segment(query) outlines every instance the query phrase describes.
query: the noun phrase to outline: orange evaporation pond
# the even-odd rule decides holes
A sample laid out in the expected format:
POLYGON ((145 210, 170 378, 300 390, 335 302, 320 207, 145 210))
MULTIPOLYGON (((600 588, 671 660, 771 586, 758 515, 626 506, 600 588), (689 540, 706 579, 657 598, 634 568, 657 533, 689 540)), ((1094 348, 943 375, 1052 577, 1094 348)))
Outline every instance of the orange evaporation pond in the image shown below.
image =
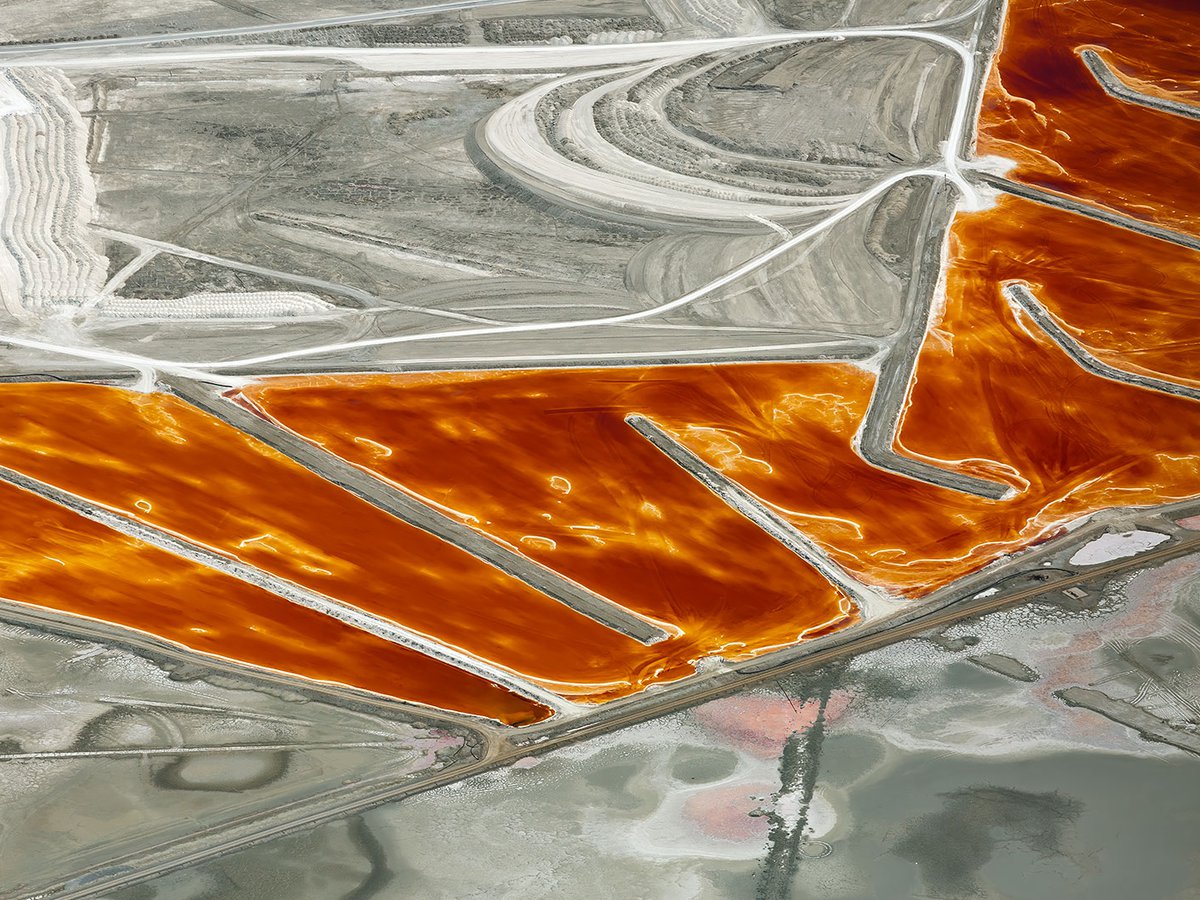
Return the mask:
POLYGON ((269 379, 244 391, 241 399, 338 455, 370 471, 614 602, 683 632, 676 641, 655 645, 665 654, 722 654, 736 656, 794 643, 801 634, 848 623, 849 606, 822 576, 687 474, 624 421, 625 412, 641 410, 646 392, 676 392, 675 370, 608 370, 590 372, 450 374, 393 377, 269 379))
POLYGON ((12 600, 130 627, 206 654, 412 700, 522 725, 547 718, 551 711, 473 675, 284 600, 251 585, 127 537, 11 485, 0 483, 0 502, 6 514, 0 518, 0 595, 12 600))
POLYGON ((683 477, 622 420, 629 413, 646 415, 715 467, 748 488, 821 544, 844 567, 871 585, 918 596, 1051 533, 1073 519, 1110 506, 1160 503, 1200 493, 1200 404, 1090 376, 1044 336, 1028 334, 1014 319, 999 289, 1006 278, 1041 279, 1048 262, 1032 274, 1018 236, 1038 235, 1043 209, 1035 204, 1008 198, 992 211, 960 216, 954 227, 946 315, 926 340, 900 437, 906 453, 948 462, 945 466, 1007 482, 1020 489, 1013 499, 989 502, 870 467, 851 447, 873 389, 873 375, 845 364, 755 364, 590 370, 271 378, 246 390, 245 398, 280 423, 405 489, 457 511, 463 520, 630 607, 673 621, 744 619, 748 636, 777 612, 760 617, 777 564, 760 539, 748 544, 698 483, 683 477), (721 595, 721 582, 737 589, 721 595), (710 598, 731 597, 723 607, 710 598))
POLYGON ((958 230, 960 244, 967 239, 987 252, 982 258, 991 280, 1023 280, 1073 338, 1099 359, 1123 370, 1193 385, 1200 384, 1200 305, 1196 301, 1200 275, 1200 252, 1062 210, 1007 197, 979 223, 965 217, 958 230))
POLYGON ((1008 0, 1003 40, 987 84, 981 110, 977 142, 979 153, 1003 156, 1019 163, 1012 178, 1103 205, 1140 219, 1195 233, 1200 230, 1200 121, 1118 100, 1106 93, 1078 55, 1081 49, 1093 48, 1127 86, 1152 95, 1187 103, 1200 103, 1200 54, 1188 38, 1200 33, 1200 4, 1192 0, 1144 0, 1133 5, 1115 0, 1008 0))
POLYGON ((173 397, 91 384, 2 384, 0 394, 7 415, 0 429, 0 463, 334 598, 389 619, 534 679, 565 695, 584 699, 622 695, 662 677, 681 677, 692 671, 685 659, 663 660, 663 654, 585 617, 493 567, 347 493, 235 429, 173 397))
MULTIPOLYGON (((847 602, 808 566, 727 508, 639 438, 626 447, 605 422, 566 441, 584 463, 580 470, 562 469, 571 486, 543 477, 545 493, 521 499, 515 466, 505 473, 476 459, 469 441, 460 442, 453 461, 435 455, 426 463, 458 484, 501 498, 479 514, 486 528, 508 499, 523 508, 569 496, 592 498, 579 517, 550 523, 536 515, 529 528, 502 536, 534 558, 545 558, 549 541, 560 540, 563 553, 594 559, 596 546, 628 546, 630 570, 596 571, 588 586, 623 585, 618 599, 684 630, 677 638, 648 647, 597 623, 458 549, 356 498, 222 422, 171 396, 85 384, 10 384, 0 386, 7 416, 0 428, 0 465, 4 465, 475 654, 583 703, 613 698, 693 673, 691 661, 715 653, 743 656, 795 641, 804 633, 851 621, 847 602), (605 484, 619 459, 634 493, 605 484), (645 495, 635 495, 642 480, 654 482, 645 495)), ((408 434, 406 442, 433 451, 455 431, 465 440, 471 426, 446 416, 429 421, 430 434, 408 434)), ((499 438, 492 443, 501 457, 510 451, 499 438)), ((376 447, 349 442, 374 455, 376 447)), ((632 430, 620 422, 620 437, 632 430)))

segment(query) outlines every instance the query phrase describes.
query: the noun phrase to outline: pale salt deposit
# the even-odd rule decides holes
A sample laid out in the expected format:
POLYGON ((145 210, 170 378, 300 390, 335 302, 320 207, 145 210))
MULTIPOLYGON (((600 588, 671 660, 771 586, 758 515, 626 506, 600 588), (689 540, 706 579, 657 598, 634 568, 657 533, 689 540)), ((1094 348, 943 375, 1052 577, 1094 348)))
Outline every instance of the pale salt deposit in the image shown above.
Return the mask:
POLYGON ((1094 565, 1114 560, 1131 557, 1155 547, 1170 539, 1167 535, 1141 530, 1135 530, 1116 534, 1106 533, 1091 541, 1079 549, 1069 560, 1070 565, 1094 565))

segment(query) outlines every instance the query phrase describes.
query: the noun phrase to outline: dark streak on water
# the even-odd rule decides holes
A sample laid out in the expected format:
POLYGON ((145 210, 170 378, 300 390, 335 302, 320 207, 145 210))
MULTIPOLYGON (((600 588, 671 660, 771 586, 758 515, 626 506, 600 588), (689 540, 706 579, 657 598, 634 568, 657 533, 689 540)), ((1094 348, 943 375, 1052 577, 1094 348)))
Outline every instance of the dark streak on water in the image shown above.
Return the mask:
POLYGON ((802 854, 800 848, 807 827, 808 811, 813 795, 819 770, 820 755, 826 732, 825 712, 832 690, 839 682, 846 664, 838 663, 819 670, 809 682, 805 699, 816 698, 819 704, 817 715, 812 725, 804 731, 793 732, 786 741, 780 760, 780 798, 798 793, 800 812, 797 820, 791 828, 776 810, 768 814, 771 826, 768 838, 768 851, 762 867, 756 896, 758 900, 784 900, 791 896, 791 889, 802 854))

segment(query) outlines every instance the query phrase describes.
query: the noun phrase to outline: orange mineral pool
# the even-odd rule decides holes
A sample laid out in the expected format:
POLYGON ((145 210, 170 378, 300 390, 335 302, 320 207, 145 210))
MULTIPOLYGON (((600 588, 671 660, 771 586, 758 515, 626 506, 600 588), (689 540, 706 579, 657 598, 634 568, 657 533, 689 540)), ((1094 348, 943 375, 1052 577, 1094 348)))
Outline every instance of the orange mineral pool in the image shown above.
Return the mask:
MULTIPOLYGON (((1193 301, 1200 253, 1031 201, 1002 196, 990 209, 957 215, 951 229, 944 298, 920 349, 894 445, 899 454, 1008 485, 1009 495, 990 501, 870 466, 854 448, 876 381, 873 371, 847 363, 770 363, 398 375, 294 376, 261 379, 230 398, 538 563, 661 625, 671 636, 649 647, 605 627, 459 550, 345 492, 247 436, 172 396, 81 384, 1 384, 0 464, 393 622, 578 701, 599 702, 690 675, 705 656, 747 657, 852 623, 858 615, 838 590, 638 433, 626 418, 640 415, 807 535, 853 578, 890 594, 917 598, 1107 506, 1150 506, 1200 494, 1200 402, 1090 374, 1004 296, 1005 284, 1023 282, 1077 345, 1118 370, 1196 386, 1200 321, 1193 301)), ((1200 30, 1200 5, 1160 0, 1131 7, 1108 0, 1009 0, 1004 37, 983 98, 978 149, 1017 161, 1011 178, 1174 229, 1200 231, 1200 121, 1112 97, 1085 63, 1092 53, 1126 88, 1176 104, 1200 98, 1200 61, 1177 36, 1200 30)), ((550 711, 481 679, 117 534, 19 490, 0 486, 9 516, 0 528, 1 590, 12 599, 99 618, 231 659, 521 724, 544 718, 550 711)))
MULTIPOLYGON (((713 652, 734 653, 793 643, 801 632, 841 620, 846 611, 828 582, 649 443, 624 420, 625 414, 655 409, 641 398, 688 394, 691 382, 676 369, 611 370, 270 379, 245 391, 241 399, 327 449, 458 518, 465 523, 625 607, 684 631, 682 639, 713 652)), ((717 367, 688 371, 718 385, 725 379, 717 367)))
MULTIPOLYGON (((576 437, 589 442, 594 491, 604 491, 594 515, 575 520, 574 547, 585 552, 599 545, 625 546, 646 564, 601 575, 591 587, 627 584, 617 601, 660 617, 676 637, 648 646, 599 624, 495 568, 345 492, 241 432, 174 397, 92 384, 2 384, 0 393, 7 415, 0 427, 0 464, 391 621, 516 673, 562 695, 582 701, 609 699, 692 673, 691 661, 715 653, 747 655, 796 641, 803 633, 851 621, 848 601, 803 562, 701 489, 674 506, 660 493, 678 482, 690 490, 692 480, 650 448, 625 461, 631 468, 645 463, 656 483, 629 509, 619 484, 603 487, 616 468, 620 447, 591 432, 576 437), (618 509, 624 521, 604 517, 608 504, 618 509)), ((480 468, 468 452, 454 457, 464 466, 457 478, 509 500, 507 476, 480 468)), ((510 542, 536 557, 551 533, 541 518, 510 542)), ((586 474, 571 472, 577 486, 549 485, 552 499, 585 489, 586 474)), ((471 426, 448 415, 429 425, 440 435, 471 426)), ((522 500, 514 490, 513 503, 539 503, 537 494, 522 500)), ((378 453, 365 439, 358 445, 378 453)), ((569 532, 557 536, 570 546, 569 532)))
POLYGON ((195 651, 321 681, 341 684, 520 725, 546 719, 550 710, 469 673, 287 601, 251 585, 120 534, 64 508, 11 485, 0 483, 0 590, 3 598, 136 629, 195 651))
POLYGON ((1092 50, 1126 86, 1148 95, 1200 107, 1200 57, 1191 38, 1200 33, 1200 4, 1192 0, 1144 0, 1135 4, 1110 0, 1008 0, 1002 41, 987 82, 978 125, 977 152, 1004 157, 1018 163, 1011 178, 1112 209, 1129 216, 1195 234, 1200 232, 1200 120, 1126 101, 1109 94, 1086 65, 1084 51, 1092 50))

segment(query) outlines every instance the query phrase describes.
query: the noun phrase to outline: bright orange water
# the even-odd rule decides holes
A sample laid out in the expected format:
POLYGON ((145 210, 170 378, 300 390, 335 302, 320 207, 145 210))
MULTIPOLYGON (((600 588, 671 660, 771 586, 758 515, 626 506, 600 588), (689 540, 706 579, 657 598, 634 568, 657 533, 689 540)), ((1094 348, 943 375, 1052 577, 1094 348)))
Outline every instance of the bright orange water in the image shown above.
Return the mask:
MULTIPOLYGON (((623 422, 627 413, 643 413, 788 518, 863 582, 917 597, 1105 506, 1154 504, 1200 493, 1199 404, 1089 376, 1027 322, 1018 321, 999 292, 1004 281, 1023 280, 1081 343, 1113 366, 1195 384, 1198 329, 1191 298, 1200 268, 1191 251, 1049 208, 1006 197, 993 210, 957 216, 952 231, 944 311, 925 341, 897 447, 904 452, 1013 485, 1013 498, 988 502, 877 470, 860 459, 851 446, 875 382, 871 373, 843 364, 761 364, 591 370, 268 379, 248 389, 242 399, 306 437, 604 595, 678 630, 678 636, 648 649, 575 614, 472 558, 360 502, 226 426, 171 398, 82 385, 7 385, 0 388, 9 416, 0 431, 0 462, 490 659, 577 699, 600 701, 690 673, 688 661, 707 654, 748 655, 854 621, 835 590, 658 453, 623 422)), ((1078 49, 1093 47, 1136 89, 1188 103, 1200 98, 1200 64, 1186 39, 1200 22, 1196 3, 1010 0, 1004 41, 984 98, 978 149, 1019 161, 1014 178, 1150 221, 1194 231, 1200 214, 1199 122, 1108 98, 1078 58, 1078 49)), ((3 590, 19 599, 140 628, 205 652, 521 723, 547 714, 493 685, 382 642, 227 578, 127 540, 18 491, 3 590), (86 538, 41 543, 47 530, 86 538), (169 584, 170 600, 138 592, 169 584)))
POLYGON ((248 584, 124 536, 23 490, 0 482, 0 597, 130 627, 200 652, 255 665, 497 719, 510 724, 526 724, 547 717, 549 710, 477 677, 284 600, 248 584))
POLYGON ((1120 369, 1194 385, 1200 384, 1200 305, 1197 301, 1200 282, 1200 252, 1062 210, 1009 197, 1002 200, 999 209, 979 216, 960 216, 956 229, 961 268, 977 264, 987 266, 989 279, 1023 281, 1081 345, 1102 361, 1120 369))
MULTIPOLYGON (((698 398, 697 383, 711 382, 714 393, 732 377, 716 368, 653 369, 270 379, 245 391, 243 399, 336 454, 443 508, 455 517, 629 609, 683 630, 681 642, 701 653, 735 653, 793 643, 801 633, 844 617, 838 594, 815 571, 718 498, 634 431, 622 418, 629 412, 656 412, 677 402, 691 412, 698 398)), ((659 645, 664 655, 678 651, 659 645)))
POLYGON ((983 100, 978 129, 978 152, 1016 160, 1015 179, 1108 207, 1133 217, 1200 234, 1200 121, 1120 101, 1106 93, 1085 66, 1077 51, 1089 47, 1097 51, 1130 87, 1178 101, 1200 104, 1200 60, 1196 37, 1200 32, 1200 4, 1193 0, 1140 0, 1136 4, 1111 0, 1008 0, 1002 44, 994 62, 983 100))
MULTIPOLYGON (((2 384, 0 398, 7 415, 0 427, 0 463, 317 591, 389 619, 521 673, 566 695, 585 700, 620 696, 654 681, 689 674, 693 646, 648 648, 577 613, 485 563, 343 491, 235 429, 169 395, 137 393, 95 384, 2 384)), ((801 615, 796 633, 815 622, 801 615)))

